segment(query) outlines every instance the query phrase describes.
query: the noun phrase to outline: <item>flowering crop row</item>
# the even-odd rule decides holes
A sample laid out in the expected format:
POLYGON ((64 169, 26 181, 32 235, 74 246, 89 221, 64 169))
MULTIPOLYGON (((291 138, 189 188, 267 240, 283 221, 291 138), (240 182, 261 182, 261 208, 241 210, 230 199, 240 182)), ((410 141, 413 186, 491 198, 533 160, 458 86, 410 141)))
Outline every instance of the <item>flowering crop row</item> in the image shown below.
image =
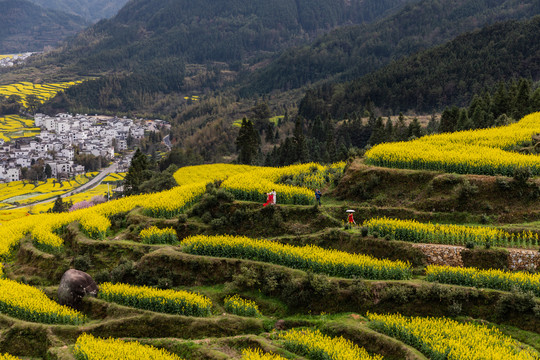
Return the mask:
POLYGON ((102 181, 102 183, 107 183, 109 182, 114 183, 118 181, 123 181, 125 177, 126 173, 124 172, 120 173, 109 173, 102 181))
POLYGON ((199 183, 201 182, 208 183, 219 180, 223 180, 227 178, 235 175, 253 171, 261 168, 258 167, 247 165, 221 164, 212 164, 208 165, 187 166, 181 168, 173 175, 179 186, 195 183, 199 183))
MULTIPOLYGON (((274 188, 278 191, 278 202, 289 203, 314 203, 314 195, 311 189, 286 185, 274 184, 285 175, 291 175, 309 173, 313 167, 320 167, 320 165, 313 164, 297 165, 284 168, 260 168, 248 166, 218 164, 183 168, 176 173, 175 177, 181 186, 162 192, 128 197, 72 212, 68 214, 55 215, 45 214, 24 217, 5 224, 2 229, 5 235, 0 240, 0 257, 6 257, 16 244, 28 233, 32 233, 35 241, 41 245, 53 247, 60 246, 61 240, 54 231, 74 221, 79 221, 83 230, 92 237, 103 238, 111 222, 105 219, 117 213, 129 211, 137 207, 142 207, 150 216, 170 218, 177 215, 197 200, 206 190, 206 183, 215 180, 225 180, 223 186, 234 192, 240 198, 261 201, 265 200, 265 193, 274 188), (262 177, 258 183, 258 176, 262 177)), ((342 171, 343 163, 331 165, 332 173, 342 171)))
POLYGON ((411 277, 411 268, 409 264, 401 261, 379 260, 366 255, 352 254, 335 250, 328 250, 313 245, 299 247, 281 244, 273 241, 254 239, 238 236, 207 236, 199 235, 184 239, 181 244, 184 251, 192 254, 234 258, 241 258, 272 263, 298 269, 323 273, 329 275, 349 278, 356 277, 371 279, 407 279, 411 277))
POLYGON ((153 225, 152 227, 145 229, 140 232, 140 236, 143 243, 152 244, 174 244, 178 243, 178 239, 175 230, 171 228, 160 229, 153 225))
POLYGON ((261 350, 257 349, 245 349, 242 353, 242 360, 285 360, 285 358, 279 355, 274 354, 270 353, 263 353, 261 350))
POLYGON ((525 291, 532 291, 536 296, 540 296, 540 274, 534 274, 522 272, 510 272, 492 269, 486 270, 482 270, 470 267, 466 268, 434 265, 429 265, 426 269, 427 281, 436 281, 442 283, 459 285, 464 286, 471 286, 481 288, 488 288, 506 291, 511 291, 514 287, 525 291))
POLYGON ((81 227, 86 234, 90 237, 94 239, 104 240, 106 235, 107 231, 111 225, 110 220, 106 217, 95 212, 89 212, 83 217, 79 220, 81 227))
POLYGON ((538 234, 530 232, 518 234, 511 234, 505 231, 499 229, 487 227, 475 227, 459 225, 450 225, 426 223, 420 223, 414 220, 404 220, 385 218, 375 218, 365 221, 363 225, 367 227, 370 234, 376 233, 381 237, 389 236, 391 239, 412 242, 423 242, 447 244, 455 244, 464 245, 470 242, 477 244, 500 246, 512 246, 529 247, 538 245, 538 234))
POLYGON ((28 321, 52 324, 82 324, 85 320, 85 316, 80 313, 69 308, 58 304, 51 300, 40 290, 31 286, 19 283, 15 281, 7 279, 0 279, 0 313, 28 321))
POLYGON ((58 182, 54 179, 48 179, 45 183, 40 183, 36 186, 32 183, 21 181, 0 184, 0 201, 12 203, 14 202, 25 203, 33 202, 64 194, 85 183, 90 179, 83 175, 79 175, 72 181, 63 181, 62 183, 58 182))
POLYGON ((366 315, 370 320, 369 326, 378 331, 399 339, 404 342, 416 348, 426 355, 431 359, 438 360, 484 359, 499 360, 538 360, 537 353, 509 337, 504 335, 496 329, 491 329, 484 325, 465 324, 446 318, 405 317, 398 314, 392 315, 368 314, 366 315))
POLYGON ((241 316, 247 316, 256 317, 261 316, 261 314, 256 303, 248 299, 244 299, 240 297, 237 293, 236 295, 225 298, 224 303, 224 307, 227 312, 241 316))
POLYGON ((2 115, 0 118, 0 138, 7 142, 17 138, 26 137, 30 137, 35 136, 40 133, 40 128, 34 126, 34 120, 25 118, 18 115, 2 115))
POLYGON ((369 355, 365 349, 358 346, 352 342, 341 337, 332 337, 324 335, 318 330, 305 329, 301 330, 294 329, 280 334, 279 338, 285 341, 285 348, 292 352, 305 356, 310 359, 352 360, 382 360, 382 355, 369 355))
POLYGON ((97 338, 86 333, 79 336, 74 347, 74 355, 77 360, 113 360, 117 359, 126 360, 181 360, 181 358, 162 349, 158 349, 152 346, 144 345, 137 342, 127 342, 117 339, 110 338, 106 339, 97 338))
POLYGON ((0 360, 20 360, 20 358, 13 356, 7 353, 3 354, 0 354, 0 360))
POLYGON ((369 150, 365 156, 367 163, 380 166, 403 168, 435 170, 448 172, 478 174, 512 176, 515 169, 529 167, 534 175, 540 174, 540 156, 523 154, 509 151, 514 147, 524 143, 530 142, 534 134, 540 133, 540 113, 534 113, 525 117, 519 122, 503 127, 479 130, 473 130, 427 136, 412 141, 381 144, 369 150))
POLYGON ((211 300, 204 296, 186 291, 163 290, 142 286, 135 286, 124 284, 119 284, 105 283, 100 285, 99 298, 104 300, 147 310, 158 312, 191 316, 208 316, 211 314, 212 304, 211 300))
POLYGON ((44 214, 28 216, 10 221, 2 225, 3 236, 0 240, 0 258, 8 256, 16 244, 28 233, 33 234, 34 241, 43 246, 55 248, 61 246, 62 240, 53 232, 72 222, 79 221, 83 230, 90 236, 98 239, 103 238, 111 224, 107 218, 118 213, 130 211, 137 207, 143 207, 150 215, 164 217, 171 217, 178 214, 187 206, 191 204, 205 192, 205 183, 194 183, 188 185, 176 187, 168 191, 152 194, 132 196, 101 204, 88 208, 61 214, 44 214))
POLYGON ((24 82, 13 84, 0 86, 0 95, 6 96, 17 95, 21 97, 23 106, 27 106, 26 98, 30 95, 34 95, 41 103, 55 96, 60 91, 82 82, 83 81, 73 81, 71 82, 54 83, 44 84, 33 84, 28 82, 24 82))
MULTIPOLYGON (((273 189, 277 192, 277 203, 298 204, 306 205, 315 203, 315 199, 313 191, 309 188, 277 183, 279 180, 289 176, 298 180, 301 176, 305 181, 309 180, 310 186, 318 187, 322 186, 325 172, 327 168, 314 163, 294 165, 281 168, 259 168, 255 170, 230 177, 222 183, 222 187, 233 193, 237 199, 252 201, 263 202, 266 200, 266 194, 273 189), (320 177, 306 178, 306 174, 312 174, 317 173, 311 170, 316 169, 323 172, 320 177)), ((329 167, 337 172, 343 169, 345 163, 339 163, 329 167)))

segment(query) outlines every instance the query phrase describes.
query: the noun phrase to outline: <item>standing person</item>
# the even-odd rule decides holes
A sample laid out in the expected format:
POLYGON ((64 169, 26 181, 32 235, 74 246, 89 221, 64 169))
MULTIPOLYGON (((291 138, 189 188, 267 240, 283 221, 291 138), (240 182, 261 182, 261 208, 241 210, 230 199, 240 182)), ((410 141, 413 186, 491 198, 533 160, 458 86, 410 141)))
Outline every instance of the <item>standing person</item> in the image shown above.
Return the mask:
POLYGON ((274 199, 274 193, 273 191, 268 193, 267 194, 267 201, 262 205, 265 207, 270 204, 273 204, 275 200, 274 199))
POLYGON ((276 205, 277 199, 277 194, 275 190, 273 188, 272 193, 271 191, 273 198, 272 196, 273 201, 272 204, 275 205, 276 205))
POLYGON ((351 224, 356 224, 353 217, 353 213, 351 211, 348 216, 348 223, 351 227, 353 225, 351 224))
POLYGON ((320 191, 318 190, 320 189, 316 189, 315 192, 315 196, 319 206, 321 205, 321 201, 320 200, 322 195, 320 191))

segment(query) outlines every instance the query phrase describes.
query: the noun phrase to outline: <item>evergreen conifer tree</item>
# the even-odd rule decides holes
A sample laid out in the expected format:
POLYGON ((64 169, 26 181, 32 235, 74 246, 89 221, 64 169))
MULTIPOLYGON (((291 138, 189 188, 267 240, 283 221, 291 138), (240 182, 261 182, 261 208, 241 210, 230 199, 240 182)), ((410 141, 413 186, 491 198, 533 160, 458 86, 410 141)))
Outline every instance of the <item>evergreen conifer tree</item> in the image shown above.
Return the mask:
POLYGON ((259 138, 258 134, 254 128, 253 123, 245 118, 243 118, 240 130, 238 136, 236 140, 236 147, 239 154, 238 157, 238 162, 242 164, 247 164, 249 165, 253 163, 257 157, 259 145, 259 138))
POLYGON ((138 149, 137 149, 132 159, 130 167, 125 177, 124 184, 124 195, 128 196, 138 194, 140 193, 140 185, 151 177, 149 173, 149 162, 147 156, 138 149))

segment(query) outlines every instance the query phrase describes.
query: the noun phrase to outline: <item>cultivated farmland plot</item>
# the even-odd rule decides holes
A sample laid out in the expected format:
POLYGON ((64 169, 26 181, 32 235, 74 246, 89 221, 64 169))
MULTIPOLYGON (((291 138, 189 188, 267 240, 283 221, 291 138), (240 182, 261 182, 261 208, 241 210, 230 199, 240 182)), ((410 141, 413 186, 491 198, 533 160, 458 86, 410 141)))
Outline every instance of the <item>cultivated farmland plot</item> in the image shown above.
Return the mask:
MULTIPOLYGON (((485 264, 495 264, 509 250, 538 252, 512 249, 512 238, 535 248, 537 229, 506 231, 496 226, 430 223, 406 219, 411 209, 393 209, 335 198, 331 195, 342 186, 363 189, 348 172, 351 164, 320 165, 311 163, 278 168, 223 164, 183 167, 174 175, 179 186, 159 193, 131 196, 67 213, 31 215, 1 224, 0 255, 5 260, 0 285, 16 291, 0 298, 1 328, 0 348, 14 356, 65 359, 384 359, 539 359, 540 327, 539 309, 540 279, 532 266, 528 271, 512 271, 507 268, 487 269, 485 264), (55 302, 60 276, 71 267, 90 273, 100 288, 96 298, 87 298, 70 309, 55 302), (458 246, 464 259, 462 266, 438 265, 414 246, 421 242, 431 246, 458 246), (341 223, 350 208, 357 209, 357 225, 341 223), (277 191, 277 204, 263 207, 267 192, 277 191), (322 206, 316 204, 314 189, 323 189, 322 206), (478 248, 465 250, 462 237, 478 248), (393 217, 375 215, 392 212, 393 217), (31 338, 33 346, 24 346, 31 338)), ((497 130, 500 134, 525 127, 538 113, 515 126, 497 130)), ((517 161, 507 166, 519 167, 529 164, 517 161)), ((514 138, 516 143, 526 141, 523 134, 514 138)), ((452 212, 437 215, 450 220, 452 212)), ((112 175, 108 181, 114 182, 121 175, 112 175)))

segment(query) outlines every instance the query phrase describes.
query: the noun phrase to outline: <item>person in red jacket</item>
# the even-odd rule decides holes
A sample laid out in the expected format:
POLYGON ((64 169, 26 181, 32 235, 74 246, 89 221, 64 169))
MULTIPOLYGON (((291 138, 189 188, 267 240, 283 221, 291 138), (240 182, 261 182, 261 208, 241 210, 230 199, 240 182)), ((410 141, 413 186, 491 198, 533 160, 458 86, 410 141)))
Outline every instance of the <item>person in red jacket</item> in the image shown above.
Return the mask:
POLYGON ((348 221, 349 225, 356 224, 353 217, 353 213, 351 211, 348 216, 348 221))
POLYGON ((273 189, 270 193, 267 193, 267 199, 266 203, 263 204, 263 206, 266 206, 270 204, 275 204, 274 195, 275 193, 273 189))

